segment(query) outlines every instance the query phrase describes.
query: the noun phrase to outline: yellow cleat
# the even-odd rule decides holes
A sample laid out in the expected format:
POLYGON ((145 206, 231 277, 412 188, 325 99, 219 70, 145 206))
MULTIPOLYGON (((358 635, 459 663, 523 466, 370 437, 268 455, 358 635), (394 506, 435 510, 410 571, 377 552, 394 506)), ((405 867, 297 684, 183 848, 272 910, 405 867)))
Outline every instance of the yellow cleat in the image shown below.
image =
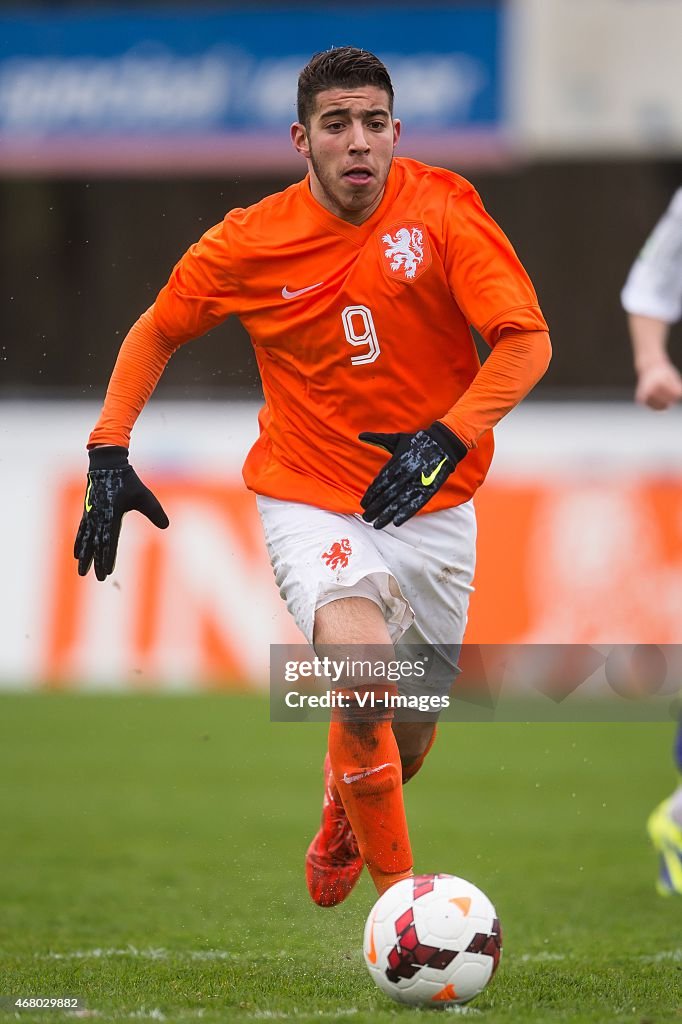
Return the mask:
POLYGON ((647 822, 647 830, 651 840, 659 856, 659 876, 656 886, 657 892, 661 895, 668 896, 674 893, 682 894, 682 827, 673 820, 670 813, 671 802, 669 798, 655 808, 647 822))

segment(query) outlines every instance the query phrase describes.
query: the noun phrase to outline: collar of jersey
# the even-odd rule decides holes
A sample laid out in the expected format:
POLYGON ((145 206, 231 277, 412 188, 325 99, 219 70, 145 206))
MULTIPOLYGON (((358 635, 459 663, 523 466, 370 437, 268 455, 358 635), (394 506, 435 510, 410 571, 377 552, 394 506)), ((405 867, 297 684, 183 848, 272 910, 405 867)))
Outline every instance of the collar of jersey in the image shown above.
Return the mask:
POLYGON ((360 225, 354 225, 340 218, 328 211, 316 201, 311 192, 309 174, 300 183, 300 193, 303 201, 318 222, 322 223, 327 229, 340 235, 359 246, 364 245, 391 206, 399 188, 399 173, 396 159, 394 159, 387 179, 383 196, 379 205, 372 215, 360 225))

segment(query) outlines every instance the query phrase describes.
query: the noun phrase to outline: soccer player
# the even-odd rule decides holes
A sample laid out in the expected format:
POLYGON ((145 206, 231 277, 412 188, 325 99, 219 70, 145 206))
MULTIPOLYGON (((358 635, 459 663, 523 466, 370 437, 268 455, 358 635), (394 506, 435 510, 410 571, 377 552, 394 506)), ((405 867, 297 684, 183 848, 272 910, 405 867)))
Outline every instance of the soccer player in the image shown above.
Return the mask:
MULTIPOLYGON (((682 377, 668 355, 668 339, 671 325, 682 318, 682 188, 678 188, 662 218, 656 225, 631 269, 621 295, 622 303, 627 315, 637 377, 636 400, 654 410, 666 410, 682 398, 682 377)), ((682 782, 671 796, 663 801, 650 815, 647 825, 649 834, 659 857, 658 891, 663 895, 682 892, 682 782)), ((679 723, 675 742, 674 755, 678 773, 682 774, 682 722, 679 723)))
MULTIPOLYGON (((291 142, 309 167, 305 179, 247 209, 234 209, 184 254, 154 303, 132 327, 121 348, 99 420, 89 438, 90 464, 84 512, 74 548, 81 576, 92 564, 100 581, 113 571, 122 513, 137 508, 163 529, 169 524, 164 511, 127 462, 130 431, 174 350, 234 314, 241 319, 254 344, 266 401, 259 415, 260 435, 243 465, 246 485, 255 492, 276 580, 294 620, 317 651, 356 645, 386 653, 399 643, 438 645, 433 672, 402 686, 437 697, 450 691, 465 625, 475 557, 475 515, 471 497, 484 480, 493 454, 492 427, 527 394, 547 368, 552 350, 534 289, 506 236, 486 212, 473 186, 457 174, 394 155, 402 126, 393 116, 393 88, 387 69, 375 55, 344 46, 314 56, 298 77, 298 120, 291 127, 291 142), (481 367, 469 326, 475 326, 492 350, 481 367)), ((308 849, 305 872, 311 897, 324 907, 344 900, 366 864, 379 894, 413 872, 401 784, 418 772, 435 737, 434 720, 394 721, 388 707, 361 721, 357 706, 334 716, 330 725, 321 828, 308 849)))

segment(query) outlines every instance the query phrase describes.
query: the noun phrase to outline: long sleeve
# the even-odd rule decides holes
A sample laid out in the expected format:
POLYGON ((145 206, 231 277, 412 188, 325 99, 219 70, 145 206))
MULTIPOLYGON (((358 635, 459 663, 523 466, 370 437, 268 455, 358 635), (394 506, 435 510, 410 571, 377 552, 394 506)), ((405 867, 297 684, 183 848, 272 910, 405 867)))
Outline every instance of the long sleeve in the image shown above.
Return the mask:
POLYGON ((677 190, 667 209, 651 233, 630 271, 621 295, 622 306, 629 314, 652 318, 671 324, 682 318, 682 188, 677 190))
POLYGON ((476 447, 477 440, 484 431, 492 428, 515 406, 519 403, 545 373, 551 359, 551 344, 547 331, 528 331, 506 330, 501 336, 470 386, 441 421, 458 436, 468 448, 476 447))
POLYGON ((180 343, 169 341, 156 324, 152 306, 133 325, 123 342, 109 383, 103 408, 97 423, 88 440, 88 449, 100 444, 113 444, 128 447, 133 425, 153 391, 169 359, 180 343))
POLYGON ((235 310, 239 288, 231 272, 231 257, 228 239, 228 217, 207 231, 184 255, 175 266, 168 282, 160 292, 154 304, 135 323, 124 340, 110 381, 102 413, 88 441, 88 448, 100 444, 116 444, 128 447, 132 428, 142 409, 152 393, 168 361, 175 350, 189 340, 199 337, 226 319, 235 310))

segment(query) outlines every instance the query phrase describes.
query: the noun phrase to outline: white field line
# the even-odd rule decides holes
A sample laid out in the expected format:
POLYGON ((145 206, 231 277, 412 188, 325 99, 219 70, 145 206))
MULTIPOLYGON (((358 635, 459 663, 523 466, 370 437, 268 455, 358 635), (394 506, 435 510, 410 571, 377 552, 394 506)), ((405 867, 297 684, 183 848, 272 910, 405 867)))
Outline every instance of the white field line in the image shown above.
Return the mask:
MULTIPOLYGON (((126 957, 154 960, 182 959, 193 961, 236 960, 244 958, 247 954, 237 954, 222 950, 170 950, 163 948, 138 948, 133 945, 120 948, 96 948, 88 950, 80 950, 64 952, 51 951, 35 954, 35 959, 62 960, 71 960, 126 957)), ((283 951, 270 956, 279 958, 285 955, 283 951)))
MULTIPOLYGON (((344 1010, 291 1010, 287 1011, 269 1010, 257 1010, 250 1014, 243 1015, 247 1020, 258 1021, 275 1021, 296 1020, 300 1017, 312 1017, 316 1020, 332 1020, 342 1017, 349 1017, 360 1012, 356 1007, 348 1007, 344 1010)), ((444 1007, 437 1013, 456 1014, 460 1016, 467 1014, 472 1017, 478 1014, 482 1014, 483 1010, 478 1010, 474 1007, 459 1007, 444 1007)))
POLYGON ((326 1011, 320 1010, 315 1011, 294 1009, 290 1011, 272 1011, 268 1010, 256 1011, 249 1013, 243 1014, 244 1019, 257 1020, 276 1020, 295 1019, 303 1017, 313 1017, 316 1019, 334 1019, 359 1013, 358 1009, 354 1007, 326 1011))
MULTIPOLYGON (((513 954, 508 958, 513 961, 515 959, 524 962, 532 963, 553 962, 559 962, 568 959, 564 954, 541 951, 534 954, 528 953, 515 957, 513 954)), ((504 952, 503 959, 504 961, 504 952)))
MULTIPOLYGON (((360 1011, 355 1007, 327 1011, 319 1010, 311 1010, 273 1011, 265 1010, 241 1014, 243 1020, 281 1020, 311 1017, 318 1019, 335 1019, 356 1014, 360 1011)), ((163 1021, 168 1017, 158 1008, 148 1009, 143 1006, 137 1010, 126 1013, 111 1013, 103 1011, 85 1009, 71 1013, 66 1012, 68 1017, 125 1020, 145 1019, 163 1021)), ((185 1009, 181 1011, 183 1017, 202 1018, 206 1012, 202 1007, 197 1009, 185 1009)), ((464 1010, 468 1008, 454 1008, 464 1010)))
MULTIPOLYGON (((355 1006, 333 1010, 306 1010, 276 1011, 264 1010, 241 1014, 243 1020, 275 1021, 282 1020, 293 1020, 305 1018, 313 1018, 317 1020, 333 1020, 355 1015, 360 1011, 355 1006)), ((157 1009, 148 1010, 143 1007, 139 1010, 125 1014, 116 1014, 116 1019, 149 1019, 161 1021, 165 1021, 166 1017, 161 1010, 157 1009)), ((481 1010, 466 1006, 454 1006, 443 1008, 442 1012, 459 1015, 468 1015, 473 1016, 483 1014, 481 1010)), ((109 1014, 101 1014, 97 1011, 84 1011, 72 1016, 82 1016, 99 1017, 104 1020, 109 1018, 109 1014)), ((202 1017, 204 1012, 200 1009, 193 1011, 182 1011, 184 1016, 202 1017)))
MULTIPOLYGON (((101 1020, 149 1020, 164 1021, 168 1018, 161 1009, 142 1006, 137 1010, 124 1013, 118 1011, 108 1012, 85 1008, 71 1012, 66 1011, 66 1016, 70 1018, 82 1019, 91 1018, 97 1018, 101 1020)), ((193 1009, 184 1009, 182 1013, 183 1017, 190 1017, 194 1019, 200 1019, 205 1015, 205 1011, 202 1007, 193 1009)))
MULTIPOLYGON (((316 1019, 337 1019, 341 1017, 357 1014, 359 1010, 353 1007, 328 1011, 322 1010, 315 1011, 294 1009, 290 1011, 273 1011, 265 1010, 244 1014, 244 1019, 253 1020, 282 1020, 312 1017, 316 1019)), ((473 1007, 456 1005, 442 1008, 438 1013, 453 1013, 459 1015, 480 1015, 483 1011, 473 1007)))
POLYGON ((641 962, 648 963, 655 963, 672 961, 673 962, 682 962, 682 949, 675 949, 677 950, 661 951, 655 954, 642 956, 638 958, 641 962))
MULTIPOLYGON (((63 952, 53 951, 33 954, 36 959, 50 960, 110 959, 127 957, 148 960, 225 961, 256 961, 285 959, 291 955, 284 950, 264 954, 238 953, 217 949, 195 950, 171 950, 161 947, 139 948, 131 944, 125 947, 99 948, 63 952)), ((543 963, 581 960, 580 953, 565 954, 547 951, 519 954, 507 953, 504 959, 510 962, 543 963)), ((682 949, 662 950, 652 954, 642 954, 628 958, 643 963, 682 962, 682 949)), ((275 1014, 277 1011, 257 1011, 263 1014, 275 1014)))
POLYGON ((144 1006, 139 1009, 131 1012, 124 1016, 128 1019, 149 1019, 161 1021, 166 1021, 166 1016, 160 1009, 156 1008, 147 1010, 144 1006))
POLYGON ((484 1012, 476 1007, 472 1007, 465 1005, 462 1006, 458 1005, 448 1006, 444 1007, 442 1012, 459 1015, 469 1015, 473 1016, 482 1014, 484 1012))
MULTIPOLYGON (((517 956, 512 954, 508 957, 510 961, 520 961, 526 963, 558 962, 567 961, 578 961, 582 959, 580 955, 576 953, 566 954, 547 952, 542 951, 534 954, 528 953, 517 956)), ((660 951, 654 954, 642 954, 631 957, 625 957, 640 963, 682 962, 682 949, 660 951)))

